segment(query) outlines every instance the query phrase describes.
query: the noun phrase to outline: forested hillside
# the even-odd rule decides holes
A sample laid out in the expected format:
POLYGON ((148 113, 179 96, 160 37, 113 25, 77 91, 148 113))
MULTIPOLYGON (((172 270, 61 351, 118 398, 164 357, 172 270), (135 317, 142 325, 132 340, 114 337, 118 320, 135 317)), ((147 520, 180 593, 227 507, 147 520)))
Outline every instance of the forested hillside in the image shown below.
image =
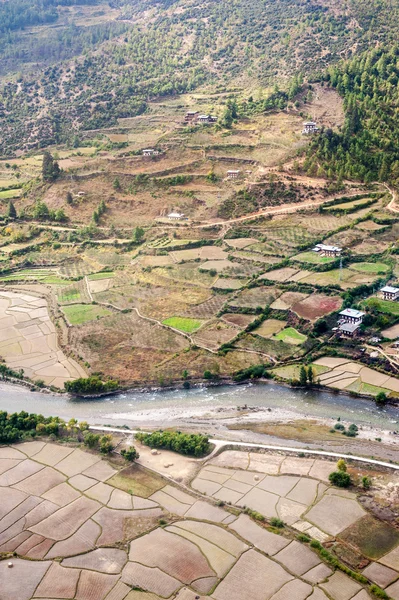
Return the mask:
POLYGON ((146 110, 148 99, 193 90, 206 83, 219 92, 238 87, 250 90, 275 85, 286 86, 292 75, 301 71, 306 78, 320 77, 327 67, 344 57, 349 57, 376 43, 389 41, 397 36, 398 8, 385 0, 351 0, 326 2, 315 0, 222 0, 217 2, 206 0, 199 6, 194 0, 112 0, 108 6, 93 0, 41 0, 0 3, 0 75, 4 75, 0 92, 0 152, 11 156, 19 149, 29 149, 71 139, 81 129, 91 129, 115 124, 118 118, 137 115, 146 110))
POLYGON ((328 129, 313 139, 305 166, 309 174, 318 174, 330 177, 360 179, 366 182, 377 180, 384 182, 388 181, 399 183, 399 127, 398 123, 399 111, 399 47, 395 45, 388 48, 373 49, 338 66, 330 67, 325 76, 326 83, 337 89, 344 99, 346 119, 342 132, 336 133, 328 129))

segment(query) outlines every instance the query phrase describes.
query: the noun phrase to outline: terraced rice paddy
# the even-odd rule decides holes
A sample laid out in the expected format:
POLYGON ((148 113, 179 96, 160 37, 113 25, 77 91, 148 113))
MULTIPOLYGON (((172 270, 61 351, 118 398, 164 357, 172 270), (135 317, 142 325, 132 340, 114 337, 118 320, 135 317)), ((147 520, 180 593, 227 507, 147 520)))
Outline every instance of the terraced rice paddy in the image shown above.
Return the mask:
POLYGON ((320 383, 329 387, 341 390, 356 391, 354 392, 376 395, 382 391, 388 394, 398 395, 399 391, 399 381, 395 378, 379 372, 355 362, 346 359, 331 357, 323 357, 315 361, 315 365, 320 365, 329 369, 319 376, 320 383))
MULTIPOLYGON (((202 465, 191 486, 201 493, 194 495, 174 484, 163 484, 160 477, 149 499, 125 490, 128 485, 135 489, 141 480, 151 481, 155 474, 109 463, 98 455, 65 445, 34 441, 0 448, 0 552, 15 553, 0 562, 1 600, 65 599, 72 600, 196 600, 288 600, 371 600, 366 586, 338 570, 334 572, 309 545, 296 540, 296 532, 324 542, 356 530, 365 532, 362 522, 370 518, 352 493, 331 488, 328 483, 328 475, 334 467, 334 463, 317 459, 233 451, 226 451, 202 465), (277 515, 291 527, 278 531, 258 523, 243 513, 216 506, 216 498, 237 505, 245 504, 269 518, 277 515), (211 501, 200 495, 214 497, 211 501)), ((398 539, 362 571, 369 581, 380 585, 395 600, 399 578, 398 539)), ((183 472, 191 459, 179 457, 178 462, 183 472)), ((157 456, 151 466, 157 470, 157 456)))
POLYGON ((59 349, 56 330, 50 318, 46 300, 27 294, 8 291, 0 291, 0 352, 9 367, 15 370, 23 369, 24 373, 33 380, 41 380, 56 387, 63 388, 65 382, 79 377, 86 376, 85 371, 73 359, 69 358, 59 349))

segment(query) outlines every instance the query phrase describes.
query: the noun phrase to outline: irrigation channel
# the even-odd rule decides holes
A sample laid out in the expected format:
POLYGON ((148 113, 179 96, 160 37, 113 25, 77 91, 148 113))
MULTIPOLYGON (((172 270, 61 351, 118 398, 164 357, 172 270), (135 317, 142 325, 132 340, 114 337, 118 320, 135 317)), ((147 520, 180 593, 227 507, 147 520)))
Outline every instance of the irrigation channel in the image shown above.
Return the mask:
POLYGON ((247 405, 252 408, 251 418, 263 420, 267 414, 267 420, 291 419, 335 419, 339 417, 344 421, 354 422, 358 425, 389 431, 399 430, 399 407, 388 405, 381 409, 377 407, 372 399, 358 398, 339 393, 322 392, 290 388, 272 383, 214 387, 183 390, 144 392, 133 391, 92 399, 78 399, 65 396, 29 391, 25 388, 5 383, 0 383, 0 409, 12 412, 24 410, 28 412, 40 413, 46 416, 56 415, 68 420, 73 417, 93 424, 119 426, 125 424, 132 428, 142 427, 148 425, 155 427, 166 427, 189 422, 200 425, 207 422, 222 423, 232 417, 237 407, 247 405))

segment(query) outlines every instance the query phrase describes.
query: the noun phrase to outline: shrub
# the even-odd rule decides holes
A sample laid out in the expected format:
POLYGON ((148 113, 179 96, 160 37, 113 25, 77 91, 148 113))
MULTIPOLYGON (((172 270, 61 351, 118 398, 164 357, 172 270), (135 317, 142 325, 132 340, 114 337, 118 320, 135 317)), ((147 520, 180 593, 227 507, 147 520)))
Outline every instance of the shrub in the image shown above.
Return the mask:
POLYGON ((369 589, 372 594, 377 598, 384 600, 389 600, 389 597, 387 593, 378 586, 374 584, 372 584, 369 589))
POLYGON ((330 473, 329 477, 329 481, 334 485, 338 487, 345 488, 349 487, 351 483, 351 479, 349 474, 345 472, 341 471, 338 471, 330 473))
POLYGON ((339 459, 337 463, 337 467, 338 471, 342 472, 346 472, 347 471, 347 467, 346 463, 344 459, 339 459))
POLYGON ((362 479, 362 485, 365 490, 369 490, 371 486, 372 481, 370 480, 372 479, 366 476, 363 476, 362 479))
POLYGON ((100 435, 98 434, 94 434, 90 432, 85 432, 84 437, 84 445, 85 445, 90 448, 96 448, 99 444, 100 439, 100 435))
POLYGON ((270 524, 274 527, 279 528, 283 528, 285 525, 283 521, 278 518, 273 517, 273 518, 270 519, 270 524))
POLYGON ((112 452, 114 448, 112 437, 111 435, 105 435, 101 437, 100 442, 100 452, 103 454, 108 454, 112 452))
POLYGON ((381 391, 381 392, 378 393, 375 398, 375 401, 377 405, 385 405, 387 401, 387 397, 386 393, 381 391))
POLYGON ((339 430, 337 431, 341 431, 345 430, 344 424, 343 426, 341 423, 337 423, 334 425, 334 429, 339 430))
POLYGON ((311 539, 306 534, 300 533, 302 534, 298 534, 297 537, 298 541, 306 543, 309 543, 311 539))
POLYGON ((125 460, 132 462, 138 459, 139 458, 139 454, 135 447, 131 446, 129 448, 121 450, 121 454, 125 460))

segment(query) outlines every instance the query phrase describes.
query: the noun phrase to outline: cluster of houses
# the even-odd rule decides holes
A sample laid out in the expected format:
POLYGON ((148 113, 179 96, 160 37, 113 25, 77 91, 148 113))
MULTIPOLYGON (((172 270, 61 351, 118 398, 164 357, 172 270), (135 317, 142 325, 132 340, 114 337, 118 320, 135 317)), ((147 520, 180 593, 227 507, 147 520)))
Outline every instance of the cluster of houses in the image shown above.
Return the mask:
MULTIPOLYGON (((365 313, 356 309, 348 308, 340 312, 339 315, 338 326, 337 331, 342 334, 351 337, 356 334, 357 331, 362 323, 365 313)), ((384 300, 395 301, 399 299, 399 287, 387 286, 382 287, 380 291, 384 300)), ((371 341, 380 341, 380 338, 376 338, 371 341)))
POLYGON ((199 111, 187 111, 186 115, 185 116, 185 122, 188 123, 193 123, 206 124, 213 123, 217 122, 217 117, 213 115, 210 115, 200 114, 199 111))
POLYGON ((322 256, 335 257, 340 256, 342 252, 342 248, 336 246, 330 245, 326 245, 322 243, 316 245, 313 249, 313 251, 318 253, 322 256))

